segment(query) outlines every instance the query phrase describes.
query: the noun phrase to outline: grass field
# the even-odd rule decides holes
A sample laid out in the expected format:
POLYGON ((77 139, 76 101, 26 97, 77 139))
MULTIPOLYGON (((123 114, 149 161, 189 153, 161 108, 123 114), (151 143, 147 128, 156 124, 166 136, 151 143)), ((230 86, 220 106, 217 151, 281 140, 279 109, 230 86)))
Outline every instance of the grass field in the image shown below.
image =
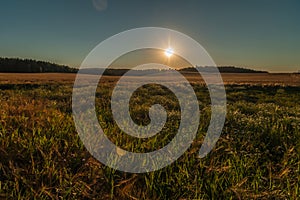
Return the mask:
MULTIPOLYGON (((280 73, 277 74, 273 73, 266 74, 262 73, 225 73, 221 75, 226 85, 239 84, 264 85, 270 85, 293 86, 300 86, 300 74, 296 74, 280 73)), ((59 82, 61 84, 73 84, 74 80, 75 80, 76 74, 70 73, 65 74, 59 73, 17 73, 19 74, 13 73, 0 73, 0 84, 23 84, 25 83, 30 84, 43 83, 41 84, 51 83, 55 83, 59 82)), ((203 83, 203 79, 197 75, 197 73, 190 72, 186 72, 185 74, 187 78, 190 82, 203 83)), ((103 76, 103 79, 109 81, 115 81, 120 77, 112 76, 103 76)), ((89 75, 85 75, 88 77, 94 77, 89 75)))
MULTIPOLYGON (((217 145, 207 157, 200 159, 197 155, 209 123, 210 111, 210 102, 208 91, 200 78, 188 73, 187 77, 191 82, 199 101, 201 115, 197 138, 187 152, 171 165, 155 172, 140 174, 126 173, 114 170, 101 164, 88 153, 77 135, 72 117, 71 99, 74 74, 0 74, 0 199, 296 199, 300 197, 300 76, 295 74, 224 74, 223 78, 226 86, 228 110, 225 125, 217 145)), ((175 134, 180 122, 180 110, 177 100, 170 91, 156 85, 147 85, 139 89, 132 97, 131 106, 132 116, 137 123, 144 124, 149 123, 148 109, 160 96, 160 102, 167 109, 169 118, 162 132, 150 139, 135 139, 121 132, 113 120, 110 110, 110 95, 118 77, 104 77, 97 91, 96 110, 105 132, 112 141, 124 149, 142 152, 152 151, 167 144, 175 134)))

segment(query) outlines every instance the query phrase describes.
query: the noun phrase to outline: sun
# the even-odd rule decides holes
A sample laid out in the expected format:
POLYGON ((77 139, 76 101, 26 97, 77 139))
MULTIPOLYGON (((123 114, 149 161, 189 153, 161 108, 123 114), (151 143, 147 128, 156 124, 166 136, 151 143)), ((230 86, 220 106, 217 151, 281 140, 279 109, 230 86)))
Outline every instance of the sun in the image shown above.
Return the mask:
POLYGON ((173 49, 169 47, 169 48, 166 49, 164 53, 165 53, 165 55, 169 58, 174 54, 174 50, 173 49))

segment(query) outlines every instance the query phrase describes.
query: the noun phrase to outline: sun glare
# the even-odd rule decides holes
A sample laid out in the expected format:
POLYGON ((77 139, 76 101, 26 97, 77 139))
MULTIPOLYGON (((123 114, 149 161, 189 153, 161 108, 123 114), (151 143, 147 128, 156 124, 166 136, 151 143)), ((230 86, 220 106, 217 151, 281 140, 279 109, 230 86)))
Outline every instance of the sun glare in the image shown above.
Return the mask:
POLYGON ((173 49, 169 47, 169 48, 166 49, 164 53, 165 53, 165 55, 169 58, 174 54, 174 50, 173 49))

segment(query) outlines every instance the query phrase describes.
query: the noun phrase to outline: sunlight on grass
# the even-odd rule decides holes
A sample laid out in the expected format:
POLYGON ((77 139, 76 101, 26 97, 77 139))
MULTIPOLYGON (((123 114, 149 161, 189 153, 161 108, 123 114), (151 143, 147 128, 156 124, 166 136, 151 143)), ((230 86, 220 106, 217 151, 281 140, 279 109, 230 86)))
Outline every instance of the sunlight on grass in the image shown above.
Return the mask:
MULTIPOLYGON (((209 122, 210 110, 208 92, 204 86, 197 84, 192 84, 198 97, 201 111, 201 119, 197 138, 190 149, 173 164, 161 170, 145 174, 133 174, 120 172, 106 167, 91 157, 82 144, 75 130, 71 114, 71 99, 72 85, 53 84, 32 86, 23 84, 6 86, 2 84, 0 92, 0 159, 0 198, 23 199, 110 199, 217 199, 247 199, 263 198, 286 199, 295 199, 299 197, 300 141, 300 88, 295 87, 267 86, 263 87, 244 85, 230 86, 226 87, 228 98, 228 113, 225 126, 221 137, 213 151, 206 157, 202 159, 198 159, 198 152, 209 122)), ((162 132, 149 139, 136 139, 121 132, 112 119, 112 115, 109 109, 110 104, 109 99, 113 83, 106 81, 97 92, 96 108, 100 120, 108 137, 119 146, 130 151, 145 152, 154 150, 167 144, 173 137, 180 122, 180 111, 178 103, 171 92, 162 87, 155 85, 147 85, 138 89, 132 97, 131 106, 131 113, 135 121, 143 125, 149 123, 148 109, 156 98, 148 98, 157 94, 168 112, 168 121, 162 132)))

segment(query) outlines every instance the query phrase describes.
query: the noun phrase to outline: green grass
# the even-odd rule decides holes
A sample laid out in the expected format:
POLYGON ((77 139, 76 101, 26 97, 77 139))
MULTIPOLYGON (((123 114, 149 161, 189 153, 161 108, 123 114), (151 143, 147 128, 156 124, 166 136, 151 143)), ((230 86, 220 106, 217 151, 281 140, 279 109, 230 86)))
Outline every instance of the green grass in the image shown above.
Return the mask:
MULTIPOLYGON (((140 174, 133 174, 117 171, 103 165, 93 158, 86 150, 76 132, 72 117, 71 103, 72 85, 60 85, 59 83, 47 85, 41 84, 31 85, 15 85, 9 84, 0 86, 0 199, 140 199, 296 199, 300 197, 300 87, 234 85, 226 86, 228 101, 228 111, 225 125, 221 137, 212 152, 206 157, 202 159, 198 158, 198 152, 209 122, 210 113, 208 92, 203 85, 193 85, 198 98, 201 112, 201 118, 197 138, 187 152, 171 165, 155 172, 140 174)), ((131 114, 135 122, 144 125, 149 123, 148 108, 154 103, 162 103, 168 111, 168 120, 162 132, 156 136, 149 139, 137 139, 129 136, 119 130, 112 118, 109 99, 114 84, 106 81, 97 92, 96 109, 105 132, 111 140, 124 149, 140 152, 152 151, 167 144, 175 134, 180 122, 180 108, 174 95, 164 88, 156 85, 147 85, 136 91, 131 100, 131 114)))

